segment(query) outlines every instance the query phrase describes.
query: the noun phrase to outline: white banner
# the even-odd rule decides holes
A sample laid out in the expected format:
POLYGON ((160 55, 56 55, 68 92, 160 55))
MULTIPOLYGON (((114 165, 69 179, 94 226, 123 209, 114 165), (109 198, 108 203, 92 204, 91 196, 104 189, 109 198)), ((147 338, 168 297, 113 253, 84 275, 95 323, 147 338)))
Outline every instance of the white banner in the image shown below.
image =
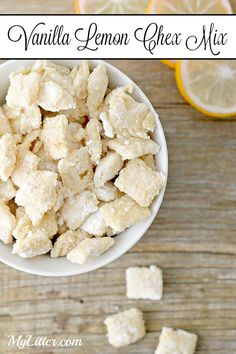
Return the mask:
POLYGON ((164 15, 101 15, 97 16, 77 15, 0 15, 0 59, 28 59, 45 58, 49 59, 58 58, 73 59, 77 58, 104 59, 118 58, 123 59, 193 59, 236 59, 236 17, 232 15, 174 15, 170 16, 164 15))

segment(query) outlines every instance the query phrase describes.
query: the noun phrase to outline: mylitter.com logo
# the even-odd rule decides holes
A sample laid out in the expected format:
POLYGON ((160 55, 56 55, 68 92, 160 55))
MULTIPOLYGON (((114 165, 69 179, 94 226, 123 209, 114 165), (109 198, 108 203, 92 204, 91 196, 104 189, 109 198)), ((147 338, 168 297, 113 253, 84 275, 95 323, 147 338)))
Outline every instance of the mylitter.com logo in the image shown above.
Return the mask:
POLYGON ((29 348, 27 347, 47 348, 56 347, 60 348, 79 347, 83 345, 83 342, 81 338, 61 338, 59 339, 46 336, 38 336, 34 337, 34 336, 30 334, 28 335, 18 335, 20 336, 9 335, 8 338, 9 339, 8 344, 9 347, 16 347, 20 349, 29 348))

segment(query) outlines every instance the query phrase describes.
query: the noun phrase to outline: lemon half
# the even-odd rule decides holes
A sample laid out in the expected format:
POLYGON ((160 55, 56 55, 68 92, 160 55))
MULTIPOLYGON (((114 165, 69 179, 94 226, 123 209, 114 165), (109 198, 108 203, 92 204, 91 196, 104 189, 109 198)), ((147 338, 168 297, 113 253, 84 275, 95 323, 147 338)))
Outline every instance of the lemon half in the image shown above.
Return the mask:
POLYGON ((188 103, 201 112, 209 116, 222 118, 236 116, 236 61, 232 60, 185 60, 178 62, 176 70, 176 77, 177 85, 182 95, 188 103))
POLYGON ((152 0, 149 4, 147 12, 157 14, 232 14, 233 12, 229 0, 170 0, 152 0))
MULTIPOLYGON (((146 11, 147 14, 232 14, 233 12, 229 0, 151 0, 148 7, 146 11)), ((162 60, 162 62, 172 68, 176 68, 177 60, 162 60)))
POLYGON ((75 7, 76 13, 89 14, 144 14, 149 2, 148 0, 75 0, 75 7))

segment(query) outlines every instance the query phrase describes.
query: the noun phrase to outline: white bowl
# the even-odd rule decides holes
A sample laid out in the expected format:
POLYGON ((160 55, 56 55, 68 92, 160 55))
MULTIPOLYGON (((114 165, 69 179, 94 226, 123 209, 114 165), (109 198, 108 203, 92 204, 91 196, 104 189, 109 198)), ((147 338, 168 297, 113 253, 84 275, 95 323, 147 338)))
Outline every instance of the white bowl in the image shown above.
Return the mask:
MULTIPOLYGON (((32 259, 24 259, 11 253, 12 249, 12 245, 4 245, 0 240, 0 260, 6 264, 16 269, 33 274, 48 276, 65 276, 81 274, 100 268, 117 259, 126 252, 140 240, 152 223, 161 205, 164 195, 165 189, 164 187, 160 194, 153 202, 151 216, 147 219, 129 228, 115 237, 116 242, 114 246, 98 258, 83 265, 74 264, 70 262, 64 257, 54 259, 47 255, 38 256, 32 259)), ((168 168, 168 158, 166 142, 163 130, 158 116, 150 102, 138 86, 134 84, 128 77, 116 68, 105 62, 107 69, 111 87, 124 86, 133 83, 135 87, 134 96, 139 102, 144 102, 150 109, 154 115, 156 120, 157 128, 153 135, 154 140, 157 141, 161 148, 156 157, 158 171, 163 172, 167 180, 168 168)), ((12 60, 0 65, 0 80, 1 84, 0 99, 1 106, 3 104, 9 85, 9 74, 13 71, 25 66, 32 64, 34 60, 12 60)), ((80 60, 52 60, 53 62, 66 65, 71 68, 75 65, 79 64, 80 60)), ((92 59, 89 63, 91 67, 97 66, 101 61, 92 59)))

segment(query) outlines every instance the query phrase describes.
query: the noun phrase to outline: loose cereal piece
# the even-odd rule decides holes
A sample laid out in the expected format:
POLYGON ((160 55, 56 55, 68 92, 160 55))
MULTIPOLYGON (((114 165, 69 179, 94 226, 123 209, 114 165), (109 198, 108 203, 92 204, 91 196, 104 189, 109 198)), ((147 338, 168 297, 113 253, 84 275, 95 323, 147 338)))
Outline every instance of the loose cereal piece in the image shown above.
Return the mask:
POLYGON ((15 133, 26 134, 32 131, 32 130, 40 128, 41 124, 42 116, 39 107, 35 106, 23 108, 21 107, 9 107, 5 104, 4 109, 5 113, 8 118, 13 129, 15 133))
POLYGON ((118 137, 126 137, 130 136, 142 138, 146 139, 149 138, 148 132, 154 131, 155 121, 153 115, 149 111, 148 107, 143 103, 139 103, 134 100, 129 94, 133 92, 133 87, 128 86, 126 87, 120 87, 116 89, 112 90, 106 98, 105 103, 101 109, 100 118, 103 123, 105 135, 112 138, 115 134, 118 137))
POLYGON ((163 285, 162 272, 160 268, 158 268, 154 265, 147 267, 131 267, 126 270, 126 281, 127 297, 130 299, 139 299, 160 300, 162 297, 163 289, 163 285))
POLYGON ((2 181, 7 181, 14 169, 16 161, 16 144, 13 135, 6 133, 0 139, 0 179, 2 179, 2 181))
POLYGON ((76 92, 76 98, 77 98, 79 102, 84 102, 84 100, 86 100, 88 92, 88 80, 90 73, 88 62, 83 60, 80 64, 79 69, 76 65, 71 72, 71 76, 73 80, 73 84, 76 92))
POLYGON ((89 216, 81 226, 81 230, 85 231, 90 234, 94 236, 100 237, 104 235, 106 232, 106 226, 105 221, 102 214, 100 210, 97 210, 97 211, 89 216))
POLYGON ((10 87, 9 87, 6 99, 7 105, 12 108, 17 107, 22 107, 26 108, 35 104, 39 91, 39 87, 41 76, 35 72, 23 74, 25 73, 19 73, 15 75, 10 75, 10 87))
POLYGON ((16 224, 16 220, 14 215, 10 212, 10 208, 5 204, 3 199, 0 199, 0 239, 6 244, 8 244, 12 242, 13 240, 12 233, 14 228, 16 224))
POLYGON ((150 154, 148 154, 141 157, 141 158, 145 163, 148 167, 154 170, 156 170, 156 163, 154 155, 150 154))
POLYGON ((99 238, 95 238, 87 239, 84 240, 80 243, 68 253, 67 258, 69 260, 73 263, 83 264, 96 258, 102 254, 111 247, 113 246, 114 242, 115 242, 113 238, 107 237, 103 237, 99 238))
POLYGON ((59 236, 54 244, 54 245, 51 251, 51 257, 55 258, 65 256, 74 248, 81 242, 85 239, 91 237, 87 233, 79 230, 75 231, 67 231, 59 236))
POLYGON ((123 166, 123 162, 122 159, 119 154, 118 154, 114 152, 109 152, 105 157, 100 160, 96 168, 94 178, 94 183, 96 188, 103 187, 106 182, 111 180, 112 179, 116 176, 123 166))
POLYGON ((56 201, 57 195, 56 191, 57 181, 57 174, 47 171, 38 171, 30 174, 25 183, 21 185, 19 190, 17 192, 15 200, 17 205, 26 207, 25 208, 26 213, 32 222, 34 226, 38 225, 42 219, 45 213, 52 208, 56 201))
POLYGON ((122 156, 123 160, 132 159, 139 157, 146 154, 155 154, 159 151, 159 147, 157 143, 150 139, 145 139, 134 137, 130 137, 128 138, 122 138, 110 140, 108 143, 108 147, 113 150, 115 151, 122 156))
POLYGON ((52 242, 48 239, 47 234, 41 231, 36 231, 34 232, 29 232, 28 236, 27 237, 16 240, 15 244, 14 244, 12 253, 14 254, 18 254, 20 257, 25 258, 31 258, 40 255, 48 253, 51 250, 52 246, 52 242))
POLYGON ((91 156, 91 160, 95 163, 98 164, 102 154, 102 145, 100 133, 101 129, 101 125, 99 121, 95 118, 92 118, 88 123, 86 127, 86 144, 88 147, 89 152, 91 156))
POLYGON ((12 179, 9 179, 5 182, 0 181, 0 199, 4 199, 8 201, 14 198, 16 194, 16 190, 11 180, 12 179))
POLYGON ((20 187, 24 183, 31 173, 36 172, 38 167, 39 159, 37 156, 30 151, 23 149, 18 148, 16 164, 11 176, 12 180, 16 186, 20 187))
POLYGON ((108 202, 112 201, 120 197, 121 197, 122 193, 116 187, 112 182, 106 182, 103 187, 98 188, 94 188, 94 192, 99 200, 101 201, 108 202))
POLYGON ((143 319, 143 315, 141 311, 133 307, 132 309, 112 315, 106 318, 104 322, 107 328, 107 335, 109 343, 113 346, 117 348, 132 344, 138 341, 144 337, 146 333, 144 320, 143 319))
POLYGON ((159 343, 157 348, 155 352, 155 354, 192 354, 195 352, 197 341, 197 335, 182 330, 176 329, 178 330, 174 330, 170 328, 164 327, 162 330, 159 340, 159 343))
POLYGON ((94 172, 93 174, 92 164, 89 153, 87 147, 83 147, 78 150, 76 150, 69 154, 65 159, 61 159, 58 164, 58 169, 63 182, 66 197, 67 196, 72 196, 82 191, 88 187, 93 178, 94 172))
POLYGON ((12 131, 9 121, 2 108, 0 106, 0 136, 5 135, 3 134, 10 133, 11 135, 12 131))
POLYGON ((44 144, 45 149, 48 153, 52 159, 57 160, 63 158, 67 156, 69 151, 69 146, 67 140, 67 133, 68 121, 66 115, 57 115, 57 116, 44 119, 44 123, 41 138, 44 144))
POLYGON ((129 161, 125 168, 121 170, 119 176, 115 182, 116 187, 121 191, 127 194, 137 202, 140 206, 144 207, 148 207, 152 202, 155 196, 159 195, 160 191, 164 186, 165 180, 163 174, 153 170, 146 165, 141 159, 135 159, 129 161))
POLYGON ((61 214, 63 218, 66 222, 68 227, 72 230, 75 230, 80 227, 87 217, 98 209, 98 202, 96 196, 92 193, 88 191, 83 191, 83 192, 67 199, 66 200, 61 210, 61 214))
POLYGON ((108 78, 105 65, 103 64, 99 64, 93 71, 90 75, 88 81, 88 94, 87 103, 89 111, 91 115, 96 112, 102 103, 103 100, 108 86, 108 78))
POLYGON ((150 214, 150 210, 139 205, 132 199, 126 195, 125 195, 120 198, 108 203, 104 204, 100 209, 103 215, 107 227, 110 227, 117 233, 124 231, 125 229, 142 220, 147 218, 150 214))
POLYGON ((64 74, 66 73, 60 71, 57 67, 49 67, 45 66, 45 71, 42 76, 39 88, 39 92, 37 100, 37 104, 47 111, 54 112, 58 112, 62 110, 72 109, 76 108, 75 91, 73 86, 72 79, 69 74, 64 74))

